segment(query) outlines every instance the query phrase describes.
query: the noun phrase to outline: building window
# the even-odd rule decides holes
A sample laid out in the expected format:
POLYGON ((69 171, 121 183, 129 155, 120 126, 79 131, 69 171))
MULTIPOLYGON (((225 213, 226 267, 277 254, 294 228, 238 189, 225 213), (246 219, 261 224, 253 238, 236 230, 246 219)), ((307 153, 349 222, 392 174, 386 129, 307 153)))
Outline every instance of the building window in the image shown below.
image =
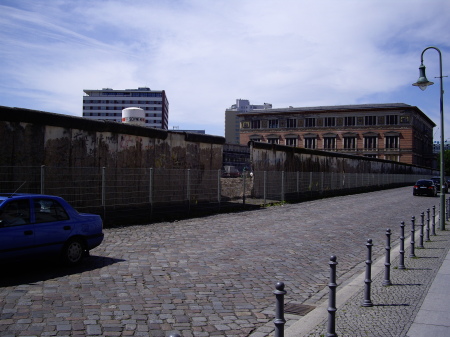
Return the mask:
POLYGON ((386 118, 386 125, 397 125, 398 123, 398 116, 396 115, 387 115, 386 118))
POLYGON ((385 155, 385 159, 388 160, 398 162, 400 161, 399 155, 395 155, 389 154, 390 155, 385 155))
POLYGON ((324 120, 325 123, 325 127, 333 127, 337 124, 336 123, 335 117, 326 117, 324 120))
POLYGON ((386 136, 385 139, 385 148, 388 149, 398 149, 399 147, 399 137, 397 136, 386 136))
POLYGON ((311 149, 315 149, 316 147, 316 138, 306 138, 304 139, 305 147, 306 148, 311 149))
POLYGON ((365 125, 376 125, 376 116, 366 116, 364 117, 365 121, 365 125))
POLYGON ((271 128, 278 128, 278 119, 272 119, 268 121, 268 127, 271 128))
POLYGON ((295 119, 287 119, 287 128, 296 128, 297 126, 297 120, 295 119))
POLYGON ((279 144, 279 138, 268 138, 268 143, 271 144, 279 144))
POLYGON ((364 149, 369 150, 378 148, 377 147, 377 136, 367 136, 365 137, 364 138, 364 149))
POLYGON ((260 129, 261 125, 260 120, 252 120, 251 123, 251 128, 254 129, 260 129))
POLYGON ((372 158, 376 158, 379 157, 375 154, 365 154, 364 157, 372 158))
POLYGON ((305 118, 305 127, 315 127, 316 125, 316 119, 314 118, 305 118))
POLYGON ((262 137, 260 136, 251 136, 250 139, 250 141, 259 142, 263 141, 262 140, 262 137))
POLYGON ((285 140, 286 146, 298 147, 297 146, 297 138, 286 138, 285 140))
POLYGON ((325 137, 323 138, 324 144, 324 149, 329 150, 336 149, 336 138, 334 137, 325 137))
POLYGON ((355 126, 356 124, 356 118, 353 116, 349 117, 345 117, 344 119, 344 122, 345 126, 355 126))
POLYGON ((355 150, 356 148, 356 137, 344 137, 344 149, 347 150, 355 150))

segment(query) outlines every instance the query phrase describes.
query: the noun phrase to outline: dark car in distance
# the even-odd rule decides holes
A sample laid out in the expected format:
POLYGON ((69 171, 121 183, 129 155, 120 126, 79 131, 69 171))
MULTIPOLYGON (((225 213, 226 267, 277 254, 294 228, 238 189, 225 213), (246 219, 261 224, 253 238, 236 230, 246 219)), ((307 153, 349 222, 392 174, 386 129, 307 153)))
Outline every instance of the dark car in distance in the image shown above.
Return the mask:
POLYGON ((49 255, 60 256, 65 263, 71 265, 79 263, 83 257, 88 255, 90 250, 100 245, 103 240, 103 223, 100 215, 79 213, 63 199, 57 196, 34 194, 14 194, 10 195, 0 194, 0 261, 13 261, 30 259, 36 256, 49 255))
POLYGON ((436 186, 433 181, 434 180, 430 180, 422 179, 423 180, 418 180, 415 184, 413 188, 413 194, 414 196, 419 195, 426 195, 434 197, 437 195, 437 190, 436 186))
MULTIPOLYGON (((438 192, 440 192, 441 187, 440 186, 440 177, 432 177, 431 179, 434 183, 436 186, 438 192)), ((444 193, 448 193, 448 186, 447 181, 444 180, 443 188, 444 192, 444 193)))

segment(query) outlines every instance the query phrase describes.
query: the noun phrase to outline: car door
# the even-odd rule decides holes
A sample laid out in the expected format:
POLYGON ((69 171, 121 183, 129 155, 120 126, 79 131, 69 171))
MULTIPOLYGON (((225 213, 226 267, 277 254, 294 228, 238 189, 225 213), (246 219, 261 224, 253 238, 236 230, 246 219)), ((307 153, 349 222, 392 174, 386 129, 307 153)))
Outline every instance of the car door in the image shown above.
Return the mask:
POLYGON ((68 213, 58 201, 54 199, 46 197, 35 197, 32 199, 35 227, 36 225, 35 236, 36 244, 38 248, 39 252, 45 253, 56 252, 60 251, 64 244, 70 236, 73 230, 73 224, 68 213))
POLYGON ((35 233, 34 224, 31 223, 30 218, 30 201, 27 199, 13 199, 4 203, 3 202, 0 212, 0 259, 5 259, 20 258, 24 256, 33 254, 35 249, 35 233))

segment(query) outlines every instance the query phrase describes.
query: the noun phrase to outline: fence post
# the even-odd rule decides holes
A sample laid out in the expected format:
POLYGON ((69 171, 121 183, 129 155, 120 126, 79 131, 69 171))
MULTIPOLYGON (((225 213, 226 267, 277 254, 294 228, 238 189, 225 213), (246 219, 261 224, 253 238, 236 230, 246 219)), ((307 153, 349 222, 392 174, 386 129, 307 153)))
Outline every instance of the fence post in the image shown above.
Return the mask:
POLYGON ((284 317, 284 296, 287 292, 284 290, 285 286, 283 282, 277 282, 276 286, 276 290, 273 292, 276 296, 276 313, 274 322, 275 328, 275 337, 284 337, 284 326, 286 322, 286 321, 284 317))
POLYGON ((388 286, 392 285, 390 278, 390 265, 391 267, 390 258, 391 245, 390 242, 391 230, 387 228, 386 233, 386 245, 385 250, 386 248, 385 267, 385 278, 382 284, 384 286, 388 286))
POLYGON ((426 240, 427 242, 431 241, 430 238, 430 210, 428 207, 427 212, 427 217, 426 234, 426 240))
POLYGON ((409 248, 411 248, 409 257, 411 258, 416 257, 415 254, 415 216, 412 216, 411 223, 411 243, 410 241, 411 247, 409 248))
POLYGON ((336 305, 336 290, 337 286, 336 281, 336 275, 337 257, 333 255, 330 259, 329 266, 330 264, 330 273, 329 294, 328 318, 327 337, 336 337, 338 336, 335 331, 335 326, 336 310, 337 312, 336 305))
POLYGON ((424 235, 424 212, 421 212, 421 222, 420 226, 419 243, 419 248, 423 249, 424 247, 423 243, 424 235))
POLYGON ((371 252, 373 244, 372 243, 372 239, 368 239, 366 244, 367 250, 367 255, 366 266, 365 279, 364 300, 362 306, 365 307, 371 307, 374 305, 373 304, 370 297, 371 293, 371 266, 372 262, 371 257, 371 252))
POLYGON ((263 185, 263 189, 264 189, 263 193, 264 199, 264 208, 266 205, 266 185, 267 177, 267 173, 265 170, 264 173, 263 180, 264 178, 263 185))
POLYGON ((190 211, 190 169, 187 169, 187 181, 186 185, 187 183, 186 189, 187 193, 186 197, 188 202, 188 211, 190 211))
POLYGON ((432 222, 432 235, 436 236, 435 228, 436 224, 436 219, 435 206, 433 206, 432 222))
POLYGON ((243 178, 243 205, 247 204, 246 203, 246 176, 244 173, 243 178))
POLYGON ((400 226, 401 230, 400 239, 400 246, 399 255, 400 253, 399 260, 399 264, 398 269, 406 269, 405 265, 404 264, 404 254, 405 256, 404 244, 405 236, 404 231, 405 225, 404 221, 402 221, 400 226))
POLYGON ((447 213, 449 213, 448 210, 450 199, 450 198, 447 198, 447 200, 445 200, 445 221, 448 221, 449 214, 447 213))
POLYGON ((296 178, 297 182, 296 180, 297 185, 296 189, 297 193, 297 198, 299 201, 300 197, 300 173, 298 170, 296 173, 296 178))
POLYGON ((40 194, 44 194, 45 180, 45 165, 41 165, 40 176, 40 194))
POLYGON ((324 172, 321 172, 321 182, 320 193, 323 193, 324 191, 324 172))
POLYGON ((153 168, 150 168, 149 171, 149 196, 150 210, 151 216, 153 213, 153 186, 154 178, 153 173, 153 168))
POLYGON ((217 193, 217 199, 220 206, 221 200, 221 169, 218 169, 217 178, 217 188, 218 192, 217 193))
POLYGON ((281 174, 281 201, 282 203, 285 199, 285 171, 282 171, 281 174))
POLYGON ((106 218, 106 167, 102 167, 102 190, 101 195, 103 211, 104 218, 106 218))

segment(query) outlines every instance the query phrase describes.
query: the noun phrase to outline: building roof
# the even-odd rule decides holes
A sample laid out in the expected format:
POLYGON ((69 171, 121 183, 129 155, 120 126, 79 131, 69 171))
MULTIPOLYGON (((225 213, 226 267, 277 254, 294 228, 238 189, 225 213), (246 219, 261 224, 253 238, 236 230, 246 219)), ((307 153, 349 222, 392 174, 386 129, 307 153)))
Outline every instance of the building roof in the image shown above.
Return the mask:
POLYGON ((434 127, 436 125, 427 115, 416 106, 409 105, 404 103, 384 103, 382 104, 365 104, 347 105, 327 106, 305 107, 274 108, 265 110, 254 110, 247 112, 243 112, 237 115, 240 116, 246 116, 257 115, 262 113, 267 114, 271 113, 276 114, 297 113, 302 112, 306 113, 309 112, 313 113, 314 112, 350 112, 355 111, 353 112, 368 110, 366 111, 383 110, 392 110, 411 109, 415 110, 431 123, 434 127))

